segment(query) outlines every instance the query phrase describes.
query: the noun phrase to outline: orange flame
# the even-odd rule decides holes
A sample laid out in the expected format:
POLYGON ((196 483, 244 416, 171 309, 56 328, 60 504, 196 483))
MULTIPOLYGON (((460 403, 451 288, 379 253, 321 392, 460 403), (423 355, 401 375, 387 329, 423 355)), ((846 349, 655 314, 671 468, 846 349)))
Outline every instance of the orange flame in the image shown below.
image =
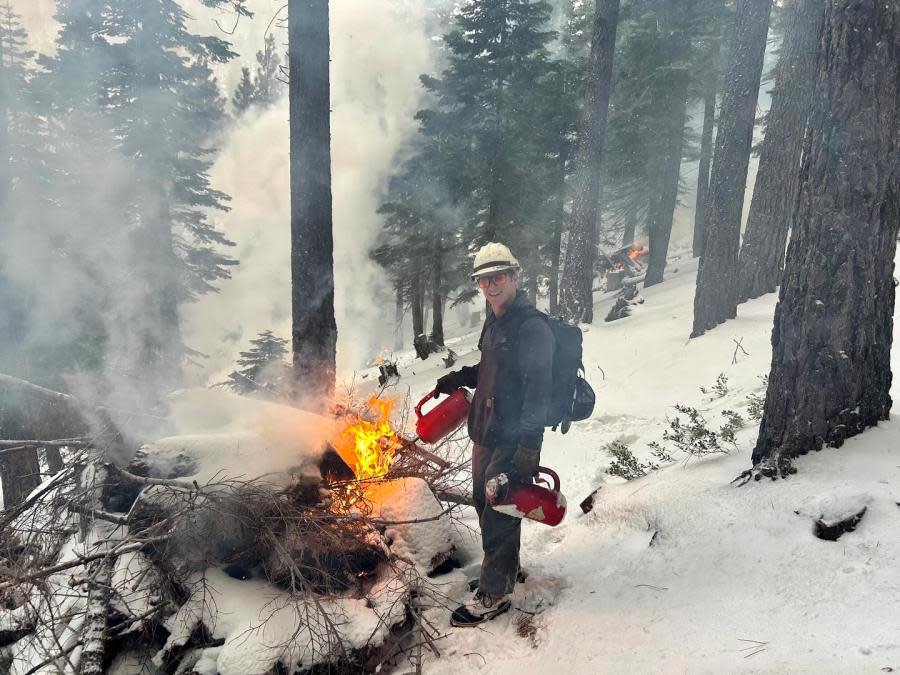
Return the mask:
POLYGON ((648 254, 650 249, 646 246, 637 244, 632 244, 631 249, 628 253, 628 257, 632 260, 635 260, 648 254))
POLYGON ((344 460, 353 470, 357 479, 377 478, 387 474, 402 443, 390 424, 390 415, 396 402, 371 395, 367 401, 367 415, 357 415, 355 420, 343 428, 333 445, 344 460))

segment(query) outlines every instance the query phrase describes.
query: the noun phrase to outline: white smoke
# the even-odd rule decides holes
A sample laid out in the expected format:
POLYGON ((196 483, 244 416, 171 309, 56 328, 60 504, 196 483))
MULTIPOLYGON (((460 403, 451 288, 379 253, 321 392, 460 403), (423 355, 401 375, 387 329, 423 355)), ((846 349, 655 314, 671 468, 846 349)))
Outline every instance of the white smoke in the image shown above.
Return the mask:
MULTIPOLYGON (((418 75, 434 71, 435 44, 425 28, 436 1, 394 0, 371 4, 350 0, 330 0, 333 186, 338 369, 344 377, 391 342, 393 309, 378 305, 392 300, 384 273, 367 256, 382 221, 376 212, 399 147, 416 129, 415 114, 423 94, 418 75)), ((290 215, 288 105, 286 84, 282 98, 270 110, 251 110, 224 133, 218 158, 212 173, 212 186, 232 196, 230 213, 213 215, 214 221, 237 246, 233 253, 241 265, 233 270, 233 279, 220 283, 220 291, 182 308, 184 337, 191 348, 208 355, 187 373, 195 383, 218 382, 232 369, 238 354, 257 333, 268 328, 284 338, 290 338, 290 215)), ((287 51, 286 4, 283 0, 250 0, 247 5, 255 17, 236 20, 231 10, 208 10, 197 0, 180 0, 193 18, 192 29, 229 40, 239 56, 216 72, 224 96, 230 98, 239 79, 242 65, 255 70, 255 52, 263 48, 266 31, 274 32, 283 60, 287 51)), ((54 0, 13 0, 14 11, 21 15, 35 50, 52 54, 57 27, 54 0)))
MULTIPOLYGON (((417 130, 414 116, 423 95, 418 76, 433 69, 434 46, 425 29, 428 9, 422 1, 398 0, 363 5, 355 0, 331 0, 331 44, 332 145, 338 371, 345 377, 392 340, 393 309, 378 305, 391 294, 385 276, 367 255, 382 222, 376 212, 386 182, 395 167, 395 156, 402 142, 417 130)), ((236 356, 260 330, 270 329, 282 337, 290 338, 290 217, 288 107, 286 85, 284 95, 272 109, 249 112, 228 132, 212 176, 214 186, 232 195, 232 211, 219 219, 219 226, 239 245, 235 253, 241 264, 217 294, 207 296, 185 310, 185 336, 190 346, 209 355, 199 376, 214 381, 232 367, 236 356)), ((262 49, 266 27, 284 3, 259 0, 249 5, 256 15, 251 22, 243 18, 230 38, 241 55, 221 77, 224 91, 232 91, 243 65, 253 66, 255 50, 262 49)), ((286 49, 286 32, 272 23, 282 55, 286 49)))

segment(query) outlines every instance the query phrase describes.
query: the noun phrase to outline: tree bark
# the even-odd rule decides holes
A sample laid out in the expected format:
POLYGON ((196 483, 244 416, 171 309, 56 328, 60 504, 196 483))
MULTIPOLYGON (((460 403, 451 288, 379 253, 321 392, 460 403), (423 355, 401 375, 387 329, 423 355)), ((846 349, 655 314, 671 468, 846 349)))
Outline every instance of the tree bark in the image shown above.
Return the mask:
POLYGON ((682 155, 688 88, 690 77, 686 64, 690 51, 690 41, 684 31, 673 28, 669 5, 665 3, 661 26, 664 33, 664 47, 668 53, 669 75, 661 85, 664 89, 659 99, 660 109, 669 111, 663 131, 665 142, 664 156, 654 158, 648 174, 654 179, 651 191, 649 221, 649 259, 644 284, 645 288, 662 282, 677 199, 680 168, 682 155))
POLYGON ((424 308, 424 300, 423 285, 421 276, 421 272, 415 272, 411 282, 411 291, 410 295, 413 330, 413 338, 414 340, 425 333, 424 308))
MULTIPOLYGON (((559 298, 559 286, 561 251, 561 246, 562 228, 564 213, 560 213, 560 216, 554 226, 551 243, 551 264, 549 284, 549 291, 550 315, 557 316, 559 309, 558 296, 559 298)), ((563 197, 560 201, 564 201, 563 197)))
POLYGON ((47 462, 49 473, 52 475, 57 473, 64 468, 64 464, 62 458, 60 449, 57 447, 44 447, 44 454, 47 462))
MULTIPOLYGON (((718 74, 713 70, 707 80, 704 96, 704 115, 701 139, 695 208, 693 239, 693 256, 698 257, 702 255, 705 235, 708 205, 709 183, 709 175, 712 156, 712 143, 715 120, 716 99, 718 90, 718 74)), ((717 40, 710 52, 709 63, 714 63, 718 56, 720 46, 717 40)))
POLYGON ((815 78, 817 49, 821 32, 826 0, 793 0, 790 10, 788 27, 786 31, 767 120, 766 134, 760 152, 760 160, 747 223, 740 253, 738 303, 775 291, 781 280, 787 239, 799 194, 799 168, 815 78))
POLYGON ((634 219, 630 219, 626 224, 623 231, 623 238, 622 243, 623 247, 634 243, 636 234, 636 223, 634 219))
MULTIPOLYGON (((556 211, 550 245, 549 303, 549 308, 551 316, 557 316, 559 309, 559 288, 562 238, 562 231, 566 216, 565 210, 566 196, 566 167, 569 159, 570 145, 566 137, 566 129, 562 127, 559 131, 559 140, 555 180, 556 188, 556 211)), ((560 90, 560 96, 570 95, 567 79, 563 75, 560 90)))
POLYGON ((398 283, 395 289, 395 311, 394 334, 394 349, 398 351, 403 348, 403 321, 405 312, 404 307, 403 289, 401 283, 398 283))
POLYGON ((443 314, 443 295, 442 291, 443 285, 443 256, 441 236, 436 234, 435 239, 432 272, 432 330, 431 337, 433 342, 437 345, 443 347, 444 343, 443 314))
POLYGON ((0 460, 0 484, 2 484, 3 500, 3 509, 9 509, 21 503, 41 482, 37 450, 33 448, 22 448, 24 449, 5 452, 0 460))
POLYGON ((620 0, 597 0, 592 34, 590 60, 585 106, 580 128, 576 161, 576 183, 571 224, 560 292, 561 315, 566 321, 591 323, 593 319, 593 272, 596 255, 595 239, 600 181, 600 167, 612 82, 612 70, 620 0))
POLYGON ((826 445, 839 447, 845 439, 888 418, 890 407, 892 323, 895 298, 893 272, 900 213, 900 3, 877 0, 830 0, 826 5, 808 139, 804 152, 799 204, 772 333, 773 354, 765 410, 752 460, 780 468, 792 457, 826 445))
POLYGON ((334 309, 334 280, 330 134, 329 23, 329 0, 290 0, 288 7, 291 176, 292 341, 293 351, 293 366, 298 392, 315 407, 324 407, 333 395, 335 383, 337 330, 334 309))
POLYGON ((736 317, 737 295, 736 278, 743 201, 771 4, 771 0, 737 0, 734 35, 724 79, 723 93, 710 184, 707 229, 698 273, 694 305, 694 319, 691 337, 699 336, 728 319, 736 317))

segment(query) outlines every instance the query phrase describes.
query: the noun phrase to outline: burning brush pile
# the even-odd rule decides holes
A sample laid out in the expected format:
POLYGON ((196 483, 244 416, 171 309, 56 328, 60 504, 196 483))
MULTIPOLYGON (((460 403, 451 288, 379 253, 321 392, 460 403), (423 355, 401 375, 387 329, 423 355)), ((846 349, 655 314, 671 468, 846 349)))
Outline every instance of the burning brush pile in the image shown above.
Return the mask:
MULTIPOLYGON (((261 673, 372 672, 437 646, 427 613, 445 605, 428 577, 454 565, 452 507, 467 500, 457 489, 466 481, 462 433, 428 450, 398 434, 404 416, 392 402, 373 397, 361 405, 345 405, 334 419, 220 393, 201 395, 227 397, 232 412, 253 404, 260 411, 236 424, 234 417, 210 415, 188 432, 144 445, 125 468, 111 462, 100 448, 83 447, 69 453, 65 468, 42 484, 24 503, 0 514, 0 672, 22 675, 37 673, 186 673, 236 675, 261 673)), ((188 405, 200 411, 205 405, 196 399, 188 405)))

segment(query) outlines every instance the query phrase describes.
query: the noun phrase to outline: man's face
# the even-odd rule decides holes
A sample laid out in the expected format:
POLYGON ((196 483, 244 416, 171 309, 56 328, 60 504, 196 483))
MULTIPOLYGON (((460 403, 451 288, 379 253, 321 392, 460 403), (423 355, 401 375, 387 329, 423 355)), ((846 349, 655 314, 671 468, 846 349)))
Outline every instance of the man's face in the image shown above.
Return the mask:
POLYGON ((495 314, 499 314, 515 299, 517 288, 518 278, 516 273, 510 270, 479 276, 477 282, 486 299, 490 304, 495 314))

